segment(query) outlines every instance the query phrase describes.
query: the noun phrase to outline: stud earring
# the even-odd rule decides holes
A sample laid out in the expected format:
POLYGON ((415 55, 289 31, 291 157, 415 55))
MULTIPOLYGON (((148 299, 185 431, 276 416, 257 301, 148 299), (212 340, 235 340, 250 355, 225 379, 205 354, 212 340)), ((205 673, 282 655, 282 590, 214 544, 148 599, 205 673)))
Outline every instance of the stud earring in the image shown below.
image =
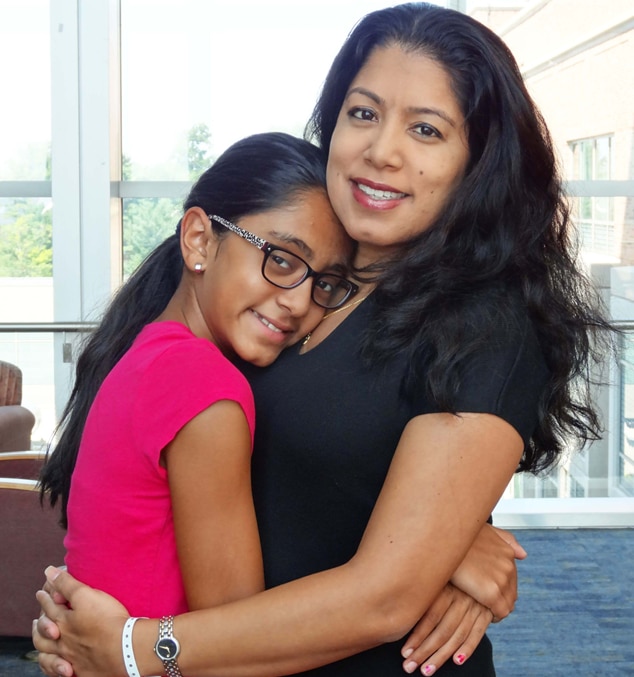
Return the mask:
POLYGON ((196 263, 194 266, 194 270, 197 272, 202 272, 203 268, 203 267, 202 263, 196 263))

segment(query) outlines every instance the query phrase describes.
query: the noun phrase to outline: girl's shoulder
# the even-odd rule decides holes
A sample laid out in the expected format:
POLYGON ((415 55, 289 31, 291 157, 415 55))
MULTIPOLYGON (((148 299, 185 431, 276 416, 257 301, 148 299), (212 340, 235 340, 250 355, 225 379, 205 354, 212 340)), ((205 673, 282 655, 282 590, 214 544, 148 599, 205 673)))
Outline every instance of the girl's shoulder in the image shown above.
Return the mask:
POLYGON ((246 381, 236 366, 209 340, 195 336, 187 326, 175 321, 149 323, 140 333, 127 356, 129 360, 150 375, 170 375, 183 381, 228 381, 241 383, 248 388, 246 381))

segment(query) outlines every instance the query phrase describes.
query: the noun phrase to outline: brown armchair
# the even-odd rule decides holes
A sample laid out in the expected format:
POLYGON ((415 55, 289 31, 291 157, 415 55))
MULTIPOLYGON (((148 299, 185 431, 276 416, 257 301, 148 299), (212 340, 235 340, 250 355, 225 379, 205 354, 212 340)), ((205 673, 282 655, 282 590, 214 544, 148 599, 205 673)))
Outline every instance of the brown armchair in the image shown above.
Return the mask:
POLYGON ((38 480, 43 466, 46 459, 46 451, 25 451, 5 452, 0 454, 0 478, 16 478, 38 480))
POLYGON ((2 575, 0 579, 0 636, 15 637, 31 637, 31 621, 39 615, 39 606, 35 599, 35 591, 42 587, 45 567, 50 564, 63 565, 64 555, 63 540, 64 532, 58 524, 59 510, 40 505, 37 481, 29 479, 1 477, 3 463, 0 464, 0 542, 2 550, 2 575))
POLYGON ((31 432, 35 423, 35 418, 32 412, 21 405, 22 397, 22 373, 18 366, 0 360, 0 452, 29 450, 31 445, 31 432))

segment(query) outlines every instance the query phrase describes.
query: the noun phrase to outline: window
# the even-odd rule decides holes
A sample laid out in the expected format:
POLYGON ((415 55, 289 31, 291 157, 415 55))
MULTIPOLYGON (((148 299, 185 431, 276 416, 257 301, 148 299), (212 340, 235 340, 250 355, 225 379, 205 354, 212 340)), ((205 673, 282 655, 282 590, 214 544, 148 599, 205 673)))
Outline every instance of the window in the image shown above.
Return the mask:
POLYGON ((620 379, 622 433, 619 437, 619 455, 615 478, 618 486, 625 495, 634 496, 634 337, 630 333, 622 340, 620 379))
MULTIPOLYGON (((614 199, 610 197, 584 197, 575 198, 573 213, 584 250, 594 254, 613 256, 616 252, 614 214, 614 199)), ((573 158, 572 166, 573 172, 572 178, 576 180, 608 180, 612 178, 613 136, 603 136, 572 142, 570 146, 573 158)))

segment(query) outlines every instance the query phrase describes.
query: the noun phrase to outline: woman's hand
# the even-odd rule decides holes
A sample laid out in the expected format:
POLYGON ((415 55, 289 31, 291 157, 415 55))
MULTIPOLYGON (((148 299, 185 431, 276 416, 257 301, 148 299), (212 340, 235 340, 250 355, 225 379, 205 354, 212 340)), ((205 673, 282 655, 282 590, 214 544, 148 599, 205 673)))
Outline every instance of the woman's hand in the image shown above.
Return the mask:
POLYGON ((454 663, 461 665, 472 655, 485 633, 493 617, 491 611, 451 584, 448 584, 419 621, 408 638, 401 652, 404 659, 403 666, 405 672, 412 673, 420 666, 421 674, 431 676, 448 660, 453 657, 454 663))
POLYGON ((80 583, 69 574, 50 566, 46 571, 48 593, 42 590, 35 593, 44 614, 33 625, 33 643, 40 653, 39 659, 41 670, 50 677, 71 677, 74 669, 77 677, 109 677, 126 674, 120 651, 112 651, 112 647, 120 645, 123 626, 129 615, 125 607, 108 595, 80 583), (72 609, 52 599, 56 594, 67 600, 72 609))
POLYGON ((451 578, 451 582, 457 587, 491 610, 494 622, 498 622, 510 614, 514 609, 517 598, 517 576, 516 559, 523 559, 528 555, 510 532, 485 524, 462 562, 451 578))

